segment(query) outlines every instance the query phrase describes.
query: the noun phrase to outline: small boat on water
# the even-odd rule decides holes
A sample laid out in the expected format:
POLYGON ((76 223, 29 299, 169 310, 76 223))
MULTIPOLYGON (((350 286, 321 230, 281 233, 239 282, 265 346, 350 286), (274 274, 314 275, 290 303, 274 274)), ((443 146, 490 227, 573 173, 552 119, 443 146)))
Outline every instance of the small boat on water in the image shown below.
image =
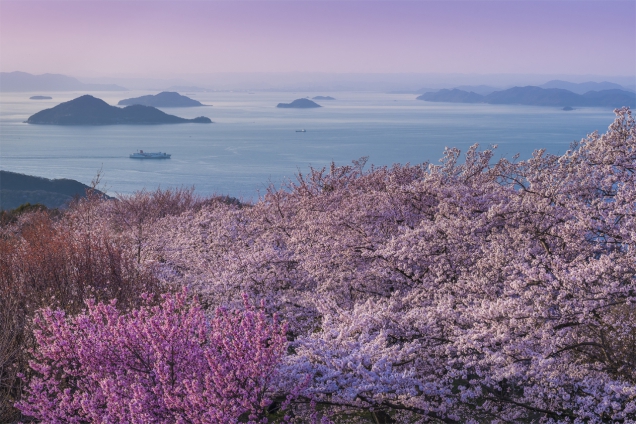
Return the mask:
POLYGON ((139 150, 139 151, 132 154, 131 153, 129 157, 135 159, 168 159, 172 156, 169 154, 161 152, 144 152, 143 150, 139 150))
POLYGON ((300 129, 302 130, 296 130, 296 132, 303 132, 303 133, 307 131, 304 129, 300 129))

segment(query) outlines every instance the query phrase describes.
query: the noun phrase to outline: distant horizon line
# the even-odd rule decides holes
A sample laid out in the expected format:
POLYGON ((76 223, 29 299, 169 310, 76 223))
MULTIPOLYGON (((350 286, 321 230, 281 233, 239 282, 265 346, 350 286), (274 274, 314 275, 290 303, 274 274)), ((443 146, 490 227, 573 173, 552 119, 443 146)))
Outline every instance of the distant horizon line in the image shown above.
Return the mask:
MULTIPOLYGON (((493 74, 471 73, 418 73, 412 72, 392 73, 370 72, 304 72, 300 71, 278 72, 255 71, 249 72, 218 72, 162 75, 142 74, 109 74, 98 76, 75 73, 59 73, 49 72, 41 74, 35 74, 25 71, 1 71, 4 76, 2 83, 11 85, 10 80, 24 80, 18 85, 23 86, 29 78, 44 80, 57 80, 69 78, 79 83, 117 86, 108 89, 147 90, 164 90, 169 87, 186 87, 216 91, 251 90, 264 91, 374 91, 387 92, 410 91, 416 92, 423 89, 436 89, 469 86, 502 89, 518 86, 541 86, 545 84, 556 82, 579 85, 588 83, 601 84, 605 83, 617 85, 631 91, 636 91, 636 75, 569 74, 497 73, 493 74)), ((1 91, 16 91, 5 88, 1 91)))
POLYGON ((291 74, 302 75, 381 75, 444 76, 496 76, 500 75, 513 76, 565 76, 588 77, 632 78, 636 79, 636 73, 632 75, 628 74, 610 74, 576 73, 557 73, 553 72, 539 73, 524 73, 506 72, 484 73, 475 72, 471 73, 455 72, 365 72, 361 71, 349 72, 340 71, 336 72, 320 71, 218 71, 168 74, 164 75, 143 73, 115 73, 87 75, 84 71, 65 71, 43 72, 37 73, 32 71, 16 70, 10 71, 0 70, 0 73, 7 73, 20 72, 38 75, 52 74, 91 78, 145 78, 168 79, 177 78, 185 76, 228 75, 260 75, 264 74, 269 75, 291 74))

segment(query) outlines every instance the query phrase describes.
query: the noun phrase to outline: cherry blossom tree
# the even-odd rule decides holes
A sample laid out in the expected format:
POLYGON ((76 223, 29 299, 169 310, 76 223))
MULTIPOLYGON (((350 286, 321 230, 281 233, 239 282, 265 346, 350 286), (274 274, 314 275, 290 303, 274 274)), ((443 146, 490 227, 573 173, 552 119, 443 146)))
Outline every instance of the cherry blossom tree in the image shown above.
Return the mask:
POLYGON ((213 319, 207 319, 201 308, 182 293, 176 296, 166 295, 161 305, 140 307, 124 315, 112 304, 87 302, 88 310, 76 316, 68 316, 61 310, 44 309, 34 320, 37 345, 31 365, 37 375, 29 380, 25 396, 18 406, 23 413, 47 423, 73 422, 160 423, 212 423, 263 422, 265 408, 271 403, 269 387, 276 374, 276 367, 286 347, 285 325, 267 318, 263 311, 253 307, 245 300, 243 312, 218 309, 213 319))
POLYGON ((635 282, 636 130, 630 110, 622 108, 606 134, 591 134, 560 157, 539 150, 528 160, 494 160, 494 151, 473 147, 462 157, 457 149, 448 149, 440 165, 398 165, 362 171, 362 164, 313 171, 282 190, 271 189, 254 207, 241 209, 220 203, 159 221, 154 259, 161 269, 160 278, 169 284, 186 285, 201 293, 207 305, 236 304, 242 291, 265 300, 267 310, 287 317, 293 352, 285 358, 285 378, 293 380, 309 373, 314 378, 303 394, 336 413, 357 410, 407 420, 439 420, 447 422, 518 421, 569 422, 628 422, 636 420, 636 339, 635 282))

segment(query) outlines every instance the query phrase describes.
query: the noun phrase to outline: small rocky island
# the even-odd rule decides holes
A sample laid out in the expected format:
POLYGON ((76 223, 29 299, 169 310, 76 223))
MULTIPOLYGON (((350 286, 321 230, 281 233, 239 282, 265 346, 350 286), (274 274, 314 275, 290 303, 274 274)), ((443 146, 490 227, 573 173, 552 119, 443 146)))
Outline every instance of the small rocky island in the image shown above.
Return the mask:
POLYGON ((321 107, 321 106, 311 100, 304 98, 300 98, 302 99, 297 99, 290 103, 279 103, 276 108, 316 108, 321 107))
POLYGON ((206 106, 198 101, 182 95, 176 92, 165 92, 162 92, 156 95, 147 95, 135 98, 124 99, 118 102, 118 105, 122 106, 135 105, 142 105, 156 107, 191 107, 206 106))
POLYGON ((336 100, 336 99, 330 96, 316 96, 311 99, 315 100, 336 100))
POLYGON ((53 98, 49 96, 47 96, 38 95, 30 97, 31 100, 50 100, 53 98))
POLYGON ((564 111, 569 111, 576 110, 573 107, 569 106, 566 106, 561 109, 564 111))
POLYGON ((62 103, 52 108, 43 110, 29 117, 26 122, 30 124, 69 125, 115 125, 119 124, 134 125, 173 124, 182 123, 213 123, 210 119, 202 116, 192 119, 187 119, 167 114, 153 107, 141 105, 133 105, 122 108, 109 105, 104 101, 89 95, 85 95, 70 101, 62 103))

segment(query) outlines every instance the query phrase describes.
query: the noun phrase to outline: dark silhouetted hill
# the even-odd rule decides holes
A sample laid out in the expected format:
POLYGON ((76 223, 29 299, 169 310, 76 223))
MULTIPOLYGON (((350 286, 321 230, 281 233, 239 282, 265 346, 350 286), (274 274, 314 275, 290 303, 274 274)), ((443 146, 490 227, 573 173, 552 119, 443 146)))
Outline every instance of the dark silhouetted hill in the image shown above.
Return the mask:
MULTIPOLYGON (((8 171, 0 170, 0 209, 5 210, 12 210, 25 203, 38 204, 42 204, 49 208, 54 208, 65 207, 72 200, 76 197, 85 197, 86 191, 90 187, 77 181, 69 179, 50 179, 22 174, 8 171)), ((103 193, 96 191, 102 195, 103 193)))
POLYGON ((321 106, 311 100, 304 98, 300 98, 302 99, 297 99, 290 103, 279 103, 276 108, 316 108, 321 107, 321 106))
POLYGON ((0 92, 57 91, 127 91, 126 88, 113 84, 86 84, 81 82, 75 78, 59 74, 52 74, 34 75, 23 72, 0 72, 0 92))
POLYGON ((485 96, 460 90, 442 90, 432 93, 426 93, 416 98, 422 100, 436 102, 475 103, 502 104, 513 104, 543 106, 556 106, 560 107, 569 106, 611 107, 616 108, 625 106, 634 107, 636 103, 636 93, 620 90, 611 90, 591 91, 581 95, 567 90, 554 88, 548 89, 532 86, 514 87, 509 89, 494 92, 485 96))
POLYGON ((156 95, 149 95, 133 98, 126 99, 119 101, 118 105, 142 105, 156 107, 187 107, 206 106, 201 103, 186 96, 181 95, 176 92, 169 92, 162 92, 156 95))
POLYGON ((153 107, 140 105, 133 105, 122 108, 109 105, 102 100, 89 95, 85 95, 58 105, 52 108, 41 111, 28 118, 27 123, 34 124, 65 125, 108 125, 123 124, 134 125, 191 123, 212 123, 208 117, 200 117, 193 119, 187 119, 167 114, 153 107))

